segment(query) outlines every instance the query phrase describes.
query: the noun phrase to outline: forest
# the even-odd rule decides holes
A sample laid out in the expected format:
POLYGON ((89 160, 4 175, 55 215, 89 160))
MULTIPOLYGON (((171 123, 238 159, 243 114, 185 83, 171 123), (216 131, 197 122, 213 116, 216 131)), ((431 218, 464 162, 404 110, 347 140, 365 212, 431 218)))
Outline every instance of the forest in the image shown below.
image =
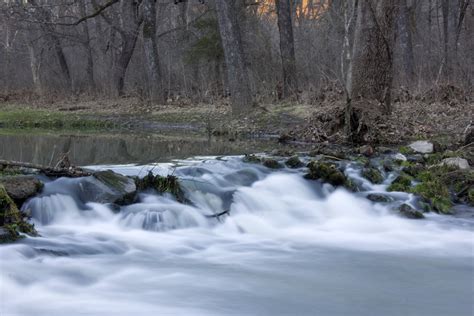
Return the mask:
MULTIPOLYGON (((409 117, 425 115, 424 111, 442 115, 446 104, 461 104, 461 109, 452 114, 458 128, 469 126, 469 122, 461 119, 472 112, 473 58, 473 8, 469 0, 450 1, 444 0, 342 1, 338 0, 252 1, 200 1, 196 0, 178 1, 97 1, 21 0, 1 2, 0 97, 6 102, 37 100, 50 103, 66 100, 86 100, 134 97, 144 107, 148 104, 230 104, 232 114, 249 113, 262 106, 267 110, 275 104, 309 104, 309 112, 320 110, 305 131, 294 132, 298 138, 319 140, 344 127, 344 138, 357 142, 377 141, 386 142, 390 137, 378 137, 369 133, 383 135, 389 131, 373 130, 376 122, 396 121, 390 115, 401 111, 410 113, 409 117), (337 115, 332 114, 330 125, 319 117, 336 111, 337 115), (320 131, 316 125, 326 126, 320 131)), ((406 132, 402 126, 390 126, 399 134, 413 136, 417 131, 406 132)))
POLYGON ((474 287, 474 6, 471 0, 0 0, 0 316, 102 315, 307 316, 366 315, 473 316, 474 287))

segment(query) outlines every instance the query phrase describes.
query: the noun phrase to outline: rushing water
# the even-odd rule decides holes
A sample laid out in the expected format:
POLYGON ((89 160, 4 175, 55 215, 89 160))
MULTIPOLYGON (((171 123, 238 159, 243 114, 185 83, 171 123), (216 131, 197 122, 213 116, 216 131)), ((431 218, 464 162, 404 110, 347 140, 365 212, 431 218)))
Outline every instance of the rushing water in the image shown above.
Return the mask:
MULTIPOLYGON (((24 207, 30 209, 42 237, 25 239, 17 243, 0 247, 1 273, 1 315, 343 315, 473 315, 473 220, 431 214, 424 220, 409 220, 398 216, 390 209, 404 201, 413 203, 413 196, 392 192, 394 203, 374 204, 364 197, 367 193, 384 191, 387 183, 375 187, 359 177, 357 168, 349 167, 345 171, 367 191, 356 194, 301 178, 302 171, 285 169, 274 172, 260 166, 242 163, 240 157, 212 158, 208 157, 150 166, 96 166, 97 169, 110 168, 127 175, 145 175, 149 170, 162 174, 174 173, 181 179, 191 203, 184 205, 167 196, 159 196, 151 192, 142 194, 138 203, 117 210, 109 206, 81 201, 72 189, 75 179, 61 179, 47 183, 42 195, 29 201, 24 207), (231 211, 217 219, 208 215, 231 211)), ((394 175, 387 175, 388 183, 394 175)))

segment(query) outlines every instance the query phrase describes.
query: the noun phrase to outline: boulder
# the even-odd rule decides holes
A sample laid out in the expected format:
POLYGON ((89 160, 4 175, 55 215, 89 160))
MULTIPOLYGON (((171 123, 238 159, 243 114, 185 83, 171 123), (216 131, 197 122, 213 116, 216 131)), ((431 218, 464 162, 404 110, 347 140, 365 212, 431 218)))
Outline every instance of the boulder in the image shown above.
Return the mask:
POLYGON ((9 196, 19 205, 26 201, 30 197, 34 196, 42 190, 43 186, 42 182, 36 178, 32 176, 26 176, 20 175, 18 176, 12 176, 0 178, 0 184, 4 186, 5 189, 9 196))
POLYGON ((137 189, 134 179, 126 177, 110 170, 93 173, 93 176, 87 177, 82 180, 79 185, 79 197, 85 202, 108 203, 123 205, 132 203, 135 200, 137 189))
POLYGON ((367 157, 370 157, 374 155, 374 150, 372 146, 368 145, 365 145, 358 148, 358 153, 363 155, 367 157))
POLYGON ((407 157, 404 155, 400 153, 398 153, 394 155, 393 158, 395 161, 404 162, 402 161, 407 161, 407 157))
POLYGON ((400 214, 401 215, 407 218, 412 219, 423 219, 424 217, 423 213, 419 211, 418 211, 409 205, 405 203, 401 205, 398 210, 400 214))
POLYGON ((373 193, 374 194, 371 194, 367 195, 367 199, 368 199, 371 201, 381 203, 385 203, 393 201, 394 200, 390 197, 386 195, 373 193))
POLYGON ((286 166, 293 169, 303 167, 304 165, 298 157, 299 156, 292 156, 285 162, 286 166))
POLYGON ((335 186, 340 186, 344 185, 347 181, 347 179, 343 172, 336 168, 334 164, 322 162, 312 161, 308 164, 309 172, 304 178, 314 180, 320 179, 323 181, 335 186))
POLYGON ((374 168, 364 168, 362 171, 362 176, 367 179, 371 182, 375 184, 380 184, 382 183, 384 179, 382 175, 378 169, 374 168))
POLYGON ((277 160, 269 158, 265 158, 262 163, 263 165, 264 166, 271 169, 277 169, 282 168, 282 166, 277 160))
POLYGON ((455 167, 459 169, 469 169, 470 167, 469 163, 466 159, 458 157, 455 157, 451 158, 446 158, 441 161, 441 164, 447 166, 455 167))
POLYGON ((434 144, 428 141, 417 141, 410 144, 409 147, 410 148, 415 152, 423 154, 433 153, 434 149, 434 144))

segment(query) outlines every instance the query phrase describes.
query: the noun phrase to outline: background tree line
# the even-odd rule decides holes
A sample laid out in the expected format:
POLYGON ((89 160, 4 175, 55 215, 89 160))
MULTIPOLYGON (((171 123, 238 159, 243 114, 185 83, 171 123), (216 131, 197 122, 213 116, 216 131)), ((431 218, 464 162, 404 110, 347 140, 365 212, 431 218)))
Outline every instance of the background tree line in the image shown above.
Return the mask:
POLYGON ((346 126, 354 130, 357 125, 357 104, 361 99, 375 101, 383 112, 390 112, 394 94, 410 96, 438 85, 452 85, 472 94, 474 9, 468 0, 197 0, 1 0, 0 5, 0 94, 6 97, 17 94, 64 97, 75 96, 116 96, 131 95, 155 102, 179 99, 208 103, 230 96, 233 112, 249 111, 255 103, 269 103, 284 99, 316 103, 331 91, 346 99, 346 126))

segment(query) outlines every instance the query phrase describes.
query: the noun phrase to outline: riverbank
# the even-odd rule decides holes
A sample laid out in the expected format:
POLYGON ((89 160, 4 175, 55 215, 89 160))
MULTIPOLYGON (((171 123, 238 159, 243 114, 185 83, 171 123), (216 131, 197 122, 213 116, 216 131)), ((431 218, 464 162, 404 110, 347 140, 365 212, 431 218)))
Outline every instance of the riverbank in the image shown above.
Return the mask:
MULTIPOLYGON (((325 142, 342 144, 346 142, 343 131, 343 103, 338 96, 323 96, 321 100, 310 104, 293 102, 259 105, 250 115, 232 116, 230 107, 227 100, 221 100, 213 104, 194 104, 187 100, 170 100, 164 105, 149 104, 137 98, 127 97, 116 99, 64 100, 45 103, 40 100, 24 102, 20 100, 0 103, 0 126, 5 129, 55 129, 78 130, 118 130, 140 133, 151 133, 176 130, 203 135, 221 136, 230 140, 253 137, 274 137, 286 142, 297 142, 320 143, 325 142)), ((367 130, 364 138, 367 143, 399 145, 417 139, 430 139, 446 144, 462 143, 465 132, 474 116, 474 105, 469 97, 464 97, 449 90, 428 93, 418 96, 398 97, 393 104, 393 113, 387 116, 375 111, 367 111, 361 126, 367 130)), ((363 106, 369 109, 377 106, 368 104, 363 106)))

